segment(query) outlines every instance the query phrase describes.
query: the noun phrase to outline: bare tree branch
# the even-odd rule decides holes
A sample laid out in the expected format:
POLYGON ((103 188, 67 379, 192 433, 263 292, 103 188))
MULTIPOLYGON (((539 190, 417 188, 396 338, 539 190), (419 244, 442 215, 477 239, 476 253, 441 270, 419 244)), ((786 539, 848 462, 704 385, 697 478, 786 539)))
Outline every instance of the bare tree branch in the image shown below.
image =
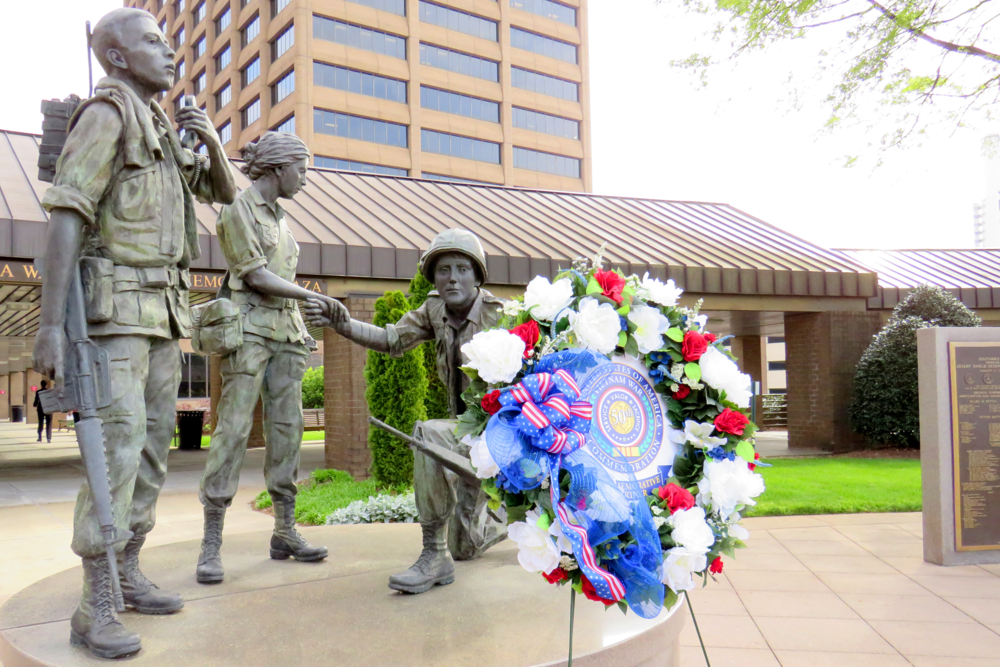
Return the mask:
POLYGON ((912 35, 947 51, 983 58, 1000 64, 1000 55, 987 51, 975 46, 965 45, 960 45, 933 37, 917 27, 903 23, 896 13, 881 5, 875 0, 865 0, 904 30, 912 35))

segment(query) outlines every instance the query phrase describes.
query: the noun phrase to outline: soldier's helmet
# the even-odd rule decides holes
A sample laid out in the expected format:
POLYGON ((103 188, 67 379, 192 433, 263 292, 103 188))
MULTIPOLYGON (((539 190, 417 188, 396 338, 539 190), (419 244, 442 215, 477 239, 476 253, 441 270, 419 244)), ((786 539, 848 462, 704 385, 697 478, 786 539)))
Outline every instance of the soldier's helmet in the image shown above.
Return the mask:
POLYGON ((476 235, 469 231, 461 229, 449 229, 438 234, 432 241, 428 249, 422 256, 419 263, 419 270, 427 280, 433 283, 434 279, 434 270, 436 259, 443 254, 452 252, 464 254, 471 259, 479 275, 481 284, 487 282, 486 256, 481 243, 476 235))

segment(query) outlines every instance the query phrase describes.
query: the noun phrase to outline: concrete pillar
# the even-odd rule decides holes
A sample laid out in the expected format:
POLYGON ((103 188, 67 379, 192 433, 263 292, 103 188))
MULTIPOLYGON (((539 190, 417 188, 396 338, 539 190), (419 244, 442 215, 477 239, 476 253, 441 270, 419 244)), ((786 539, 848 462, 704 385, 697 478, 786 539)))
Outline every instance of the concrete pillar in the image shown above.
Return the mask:
POLYGON ((222 385, 221 372, 221 355, 213 355, 209 357, 209 384, 210 406, 210 430, 214 433, 218 418, 218 404, 221 397, 221 389, 222 385))
POLYGON ((21 370, 10 374, 10 405, 13 406, 17 405, 24 406, 25 373, 21 370))
POLYGON ((785 314, 785 329, 789 448, 817 448, 838 453, 864 448, 865 440, 849 429, 849 411, 857 363, 882 324, 878 313, 855 312, 785 314))
POLYGON ((25 401, 26 419, 27 423, 35 424, 38 422, 37 411, 33 406, 36 394, 41 384, 42 376, 33 369, 26 370, 26 384, 25 401))
MULTIPOLYGON (((324 361, 325 467, 345 470, 357 479, 368 478, 371 460, 368 444, 367 405, 365 399, 366 384, 363 375, 367 350, 341 337, 331 329, 325 329, 324 334, 324 361)), ((370 323, 373 319, 375 298, 351 296, 344 300, 353 318, 370 323)))
POLYGON ((762 395, 768 392, 767 381, 766 336, 750 335, 747 336, 737 336, 731 339, 731 352, 736 359, 741 371, 751 376, 753 382, 760 382, 759 393, 755 399, 757 420, 759 420, 763 410, 763 402, 762 395))
POLYGON ((9 419, 10 414, 9 407, 9 397, 10 379, 8 374, 5 373, 0 376, 0 420, 4 420, 9 419))
POLYGON ((258 396, 257 404, 254 411, 252 428, 247 443, 247 448, 262 448, 266 444, 264 435, 263 424, 263 401, 258 396))

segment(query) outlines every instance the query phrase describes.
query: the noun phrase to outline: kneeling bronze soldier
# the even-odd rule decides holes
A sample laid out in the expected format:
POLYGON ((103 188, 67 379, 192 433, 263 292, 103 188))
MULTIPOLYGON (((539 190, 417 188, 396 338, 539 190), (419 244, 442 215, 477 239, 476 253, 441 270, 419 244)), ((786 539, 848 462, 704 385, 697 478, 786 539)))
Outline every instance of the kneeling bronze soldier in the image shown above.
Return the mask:
MULTIPOLYGON (((450 411, 453 418, 465 410, 461 395, 469 380, 459 368, 466 363, 460 348, 477 333, 495 325, 502 313, 503 301, 481 288, 487 277, 485 254, 477 237, 469 231, 454 229, 438 234, 420 261, 420 271, 436 288, 421 307, 404 315, 397 323, 381 328, 351 319, 342 305, 312 300, 303 307, 311 324, 333 327, 343 336, 365 347, 397 357, 426 341, 435 341, 437 353, 437 372, 448 390, 450 411)), ((487 515, 487 496, 481 488, 461 479, 430 457, 418 451, 414 455, 414 488, 423 538, 423 550, 415 564, 403 572, 390 576, 389 588, 409 593, 422 593, 437 585, 445 585, 454 582, 454 559, 465 560, 475 558, 506 536, 505 528, 487 515)), ((413 435, 426 443, 440 446, 468 457, 469 447, 455 438, 455 419, 417 422, 413 435)))

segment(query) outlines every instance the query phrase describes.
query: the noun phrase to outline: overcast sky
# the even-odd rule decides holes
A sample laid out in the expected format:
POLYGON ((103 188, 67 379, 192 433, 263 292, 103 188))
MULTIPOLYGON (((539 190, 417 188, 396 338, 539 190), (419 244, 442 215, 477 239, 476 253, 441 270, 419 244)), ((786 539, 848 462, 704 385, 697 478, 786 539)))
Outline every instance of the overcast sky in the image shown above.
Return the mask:
MULTIPOLYGON (((590 0, 591 94, 595 192, 599 193, 729 203, 759 218, 819 244, 834 247, 879 248, 972 247, 972 204, 982 198, 984 166, 978 148, 984 131, 940 128, 921 147, 888 154, 882 167, 842 168, 841 159, 867 140, 861 133, 820 134, 827 112, 818 102, 830 89, 823 84, 809 87, 792 110, 786 76, 797 66, 804 77, 812 55, 823 46, 814 40, 785 45, 713 74, 708 88, 697 87, 688 73, 669 67, 670 60, 709 50, 700 18, 653 4, 653 0, 590 0)), ((46 0, 29 3, 4 1, 0 23, 0 92, 0 129, 40 132, 40 99, 87 93, 84 24, 123 4, 118 0, 46 0)), ((95 80, 103 74, 95 61, 95 80)))

